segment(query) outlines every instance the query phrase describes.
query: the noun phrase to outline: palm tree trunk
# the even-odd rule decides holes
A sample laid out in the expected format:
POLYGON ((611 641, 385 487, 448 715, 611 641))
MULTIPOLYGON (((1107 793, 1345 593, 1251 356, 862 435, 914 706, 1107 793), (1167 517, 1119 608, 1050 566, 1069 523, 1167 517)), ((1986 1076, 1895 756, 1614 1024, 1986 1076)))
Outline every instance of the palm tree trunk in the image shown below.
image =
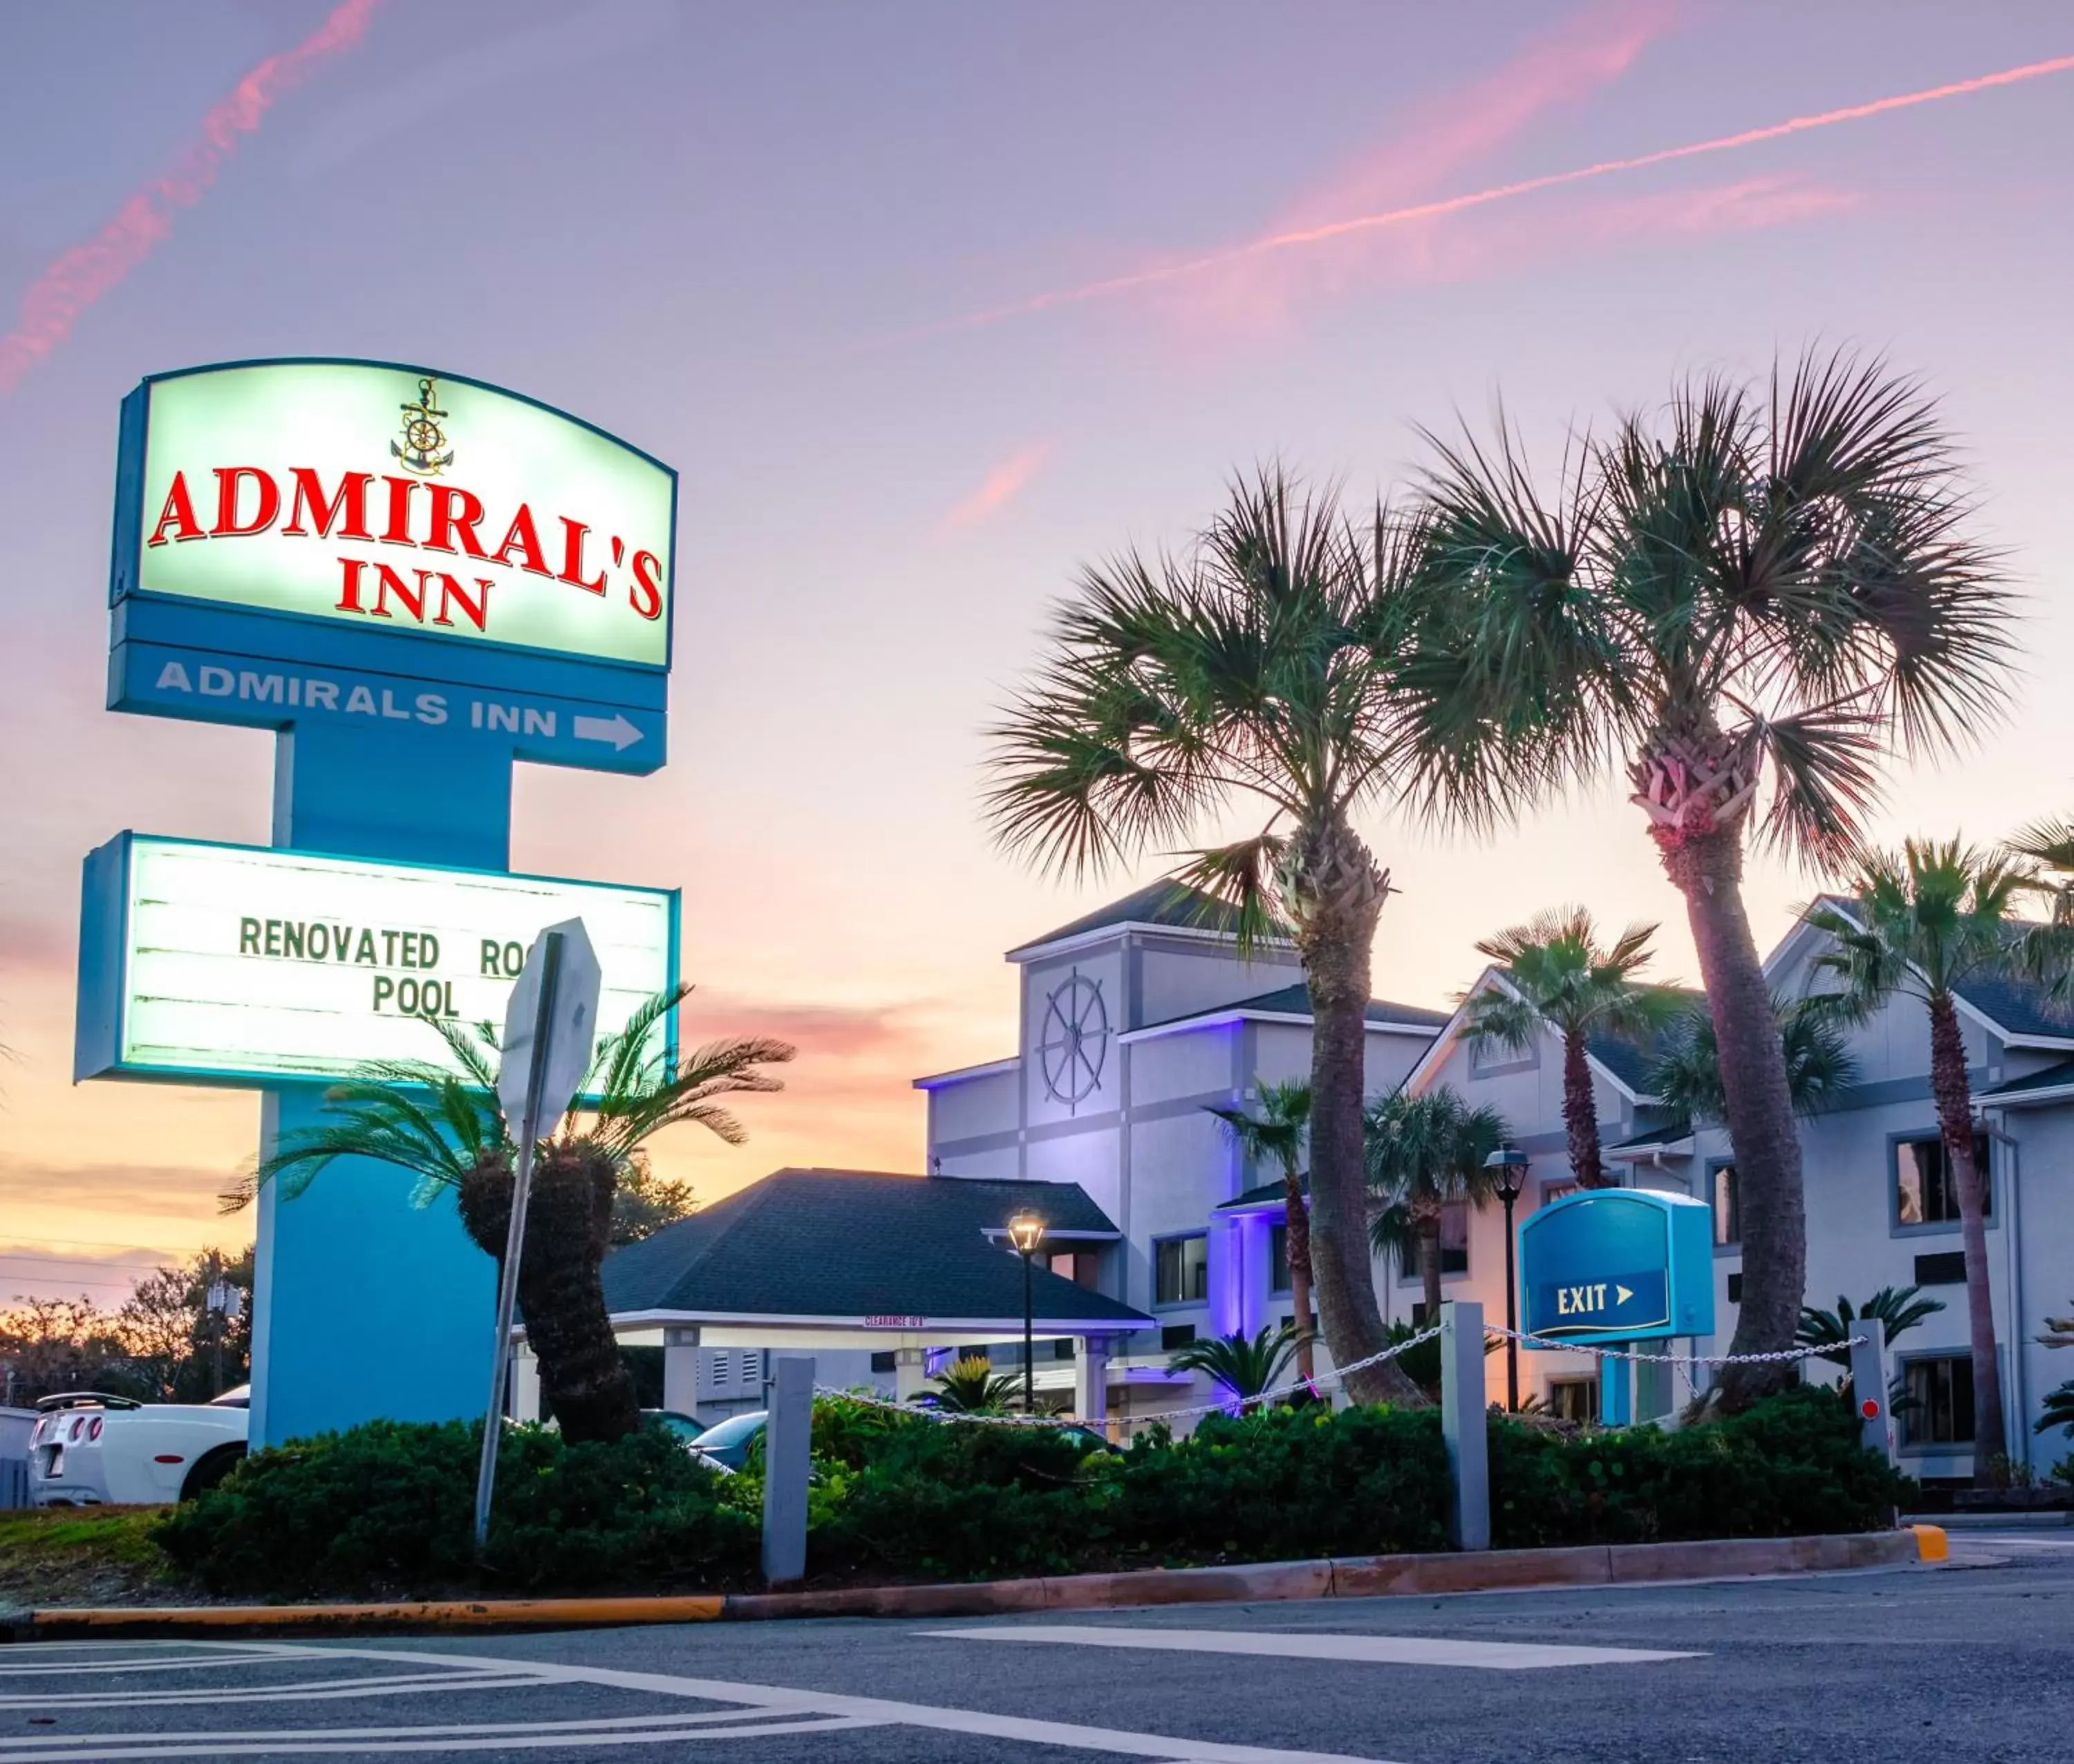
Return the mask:
POLYGON ((1595 1188, 1608 1186, 1601 1159, 1597 1119, 1584 1033, 1573 1029, 1564 1035, 1564 1101, 1563 1108, 1568 1155, 1574 1178, 1582 1188, 1595 1188))
POLYGON ((1439 1324, 1442 1296, 1441 1271, 1440 1263, 1440 1218, 1437 1214, 1419 1221, 1419 1235, 1424 1312, 1421 1328, 1430 1328, 1439 1324))
MULTIPOLYGON (((1778 1352, 1791 1348, 1806 1287, 1806 1229, 1800 1147, 1779 1027, 1741 892, 1741 845, 1740 816, 1724 828, 1702 816, 1699 824, 1654 827, 1667 874, 1684 895, 1716 1036, 1727 1121, 1736 1165, 1743 1246, 1741 1309, 1731 1354, 1778 1352)), ((1733 1411, 1797 1381, 1798 1366, 1790 1361, 1725 1368, 1718 1386, 1722 1406, 1733 1411)))
MULTIPOLYGON (((1365 1014, 1370 995, 1372 942, 1389 883, 1361 840, 1342 822, 1299 832, 1286 857, 1280 892, 1293 929, 1309 993, 1313 1015, 1311 1146, 1312 1277, 1325 1338, 1337 1365, 1345 1367, 1383 1351, 1387 1343, 1376 1294, 1366 1225, 1362 1113, 1365 1082, 1365 1014)), ((1420 1405, 1423 1395, 1392 1359, 1349 1374, 1345 1386, 1354 1402, 1420 1405)))
POLYGON ((1295 1334, 1295 1359, 1299 1376, 1308 1382, 1314 1378, 1311 1296, 1311 1258, 1308 1211, 1297 1171, 1292 1163, 1285 1165, 1285 1245, 1290 1274, 1295 1334))
MULTIPOLYGON (((607 1246, 615 1175, 609 1161, 593 1146, 580 1144, 547 1146, 535 1163, 518 1283, 518 1299, 529 1343, 539 1361, 543 1403, 570 1441, 618 1440, 639 1426, 638 1399, 612 1329, 601 1286, 601 1263, 607 1246)), ((464 1184, 460 1198, 462 1221, 473 1240, 501 1263, 508 1241, 513 1173, 500 1159, 485 1159, 464 1184)))
POLYGON ((1952 998, 1948 994, 1931 999, 1931 1082, 1944 1147, 1959 1203, 1966 1285, 1974 1403, 1973 1479, 1977 1486, 1990 1486, 1997 1479, 1989 1460, 2006 1454, 2008 1442, 2001 1389, 1985 1229, 1986 1173, 1974 1167, 1970 1089, 1962 1037, 1952 998))

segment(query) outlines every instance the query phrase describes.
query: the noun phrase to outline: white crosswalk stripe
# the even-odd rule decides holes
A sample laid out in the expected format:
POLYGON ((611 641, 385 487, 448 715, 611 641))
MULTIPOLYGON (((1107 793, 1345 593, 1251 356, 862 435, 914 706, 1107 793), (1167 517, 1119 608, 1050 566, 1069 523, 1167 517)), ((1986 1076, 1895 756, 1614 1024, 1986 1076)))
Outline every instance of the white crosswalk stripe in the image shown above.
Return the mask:
POLYGON ((1304 1630, 1266 1631, 1108 1626, 1017 1624, 985 1628, 959 1628, 916 1632, 933 1638, 1001 1642, 1066 1645, 1502 1671, 1638 1664, 1702 1657, 1688 1652, 1543 1643, 1493 1642, 1380 1634, 1349 1634, 1304 1630))

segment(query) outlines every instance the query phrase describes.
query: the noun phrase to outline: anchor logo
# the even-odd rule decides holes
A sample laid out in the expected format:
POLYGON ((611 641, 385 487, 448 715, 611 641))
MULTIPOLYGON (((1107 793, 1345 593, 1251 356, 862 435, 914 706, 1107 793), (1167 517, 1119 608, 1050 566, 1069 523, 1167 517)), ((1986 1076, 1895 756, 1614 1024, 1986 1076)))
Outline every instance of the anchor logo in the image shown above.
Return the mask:
POLYGON ((419 379, 417 400, 403 403, 402 443, 391 440, 389 450, 407 472, 428 477, 439 474, 455 457, 455 451, 448 446, 442 423, 449 413, 436 406, 436 378, 427 377, 419 379))

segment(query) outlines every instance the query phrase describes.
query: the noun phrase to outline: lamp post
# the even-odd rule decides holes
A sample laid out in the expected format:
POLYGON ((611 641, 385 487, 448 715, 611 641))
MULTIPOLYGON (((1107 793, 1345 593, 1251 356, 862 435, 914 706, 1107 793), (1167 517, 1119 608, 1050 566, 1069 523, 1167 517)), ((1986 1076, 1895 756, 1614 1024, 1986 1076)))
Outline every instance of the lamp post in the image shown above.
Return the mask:
POLYGON ((1522 1191, 1529 1161, 1527 1155, 1509 1144, 1488 1155, 1484 1167, 1493 1174, 1505 1215, 1506 1309, 1508 1412, 1516 1412, 1518 1407, 1518 1342, 1513 1332, 1517 1328, 1515 1248, 1513 1222, 1514 1206, 1522 1191))
POLYGON ((1026 1415, 1034 1413, 1034 1357, 1032 1341, 1032 1256, 1042 1241, 1045 1229, 1043 1219, 1027 1209, 1014 1215, 1008 1221, 1006 1229, 1011 1244, 1022 1257, 1023 1267, 1023 1394, 1026 1415))

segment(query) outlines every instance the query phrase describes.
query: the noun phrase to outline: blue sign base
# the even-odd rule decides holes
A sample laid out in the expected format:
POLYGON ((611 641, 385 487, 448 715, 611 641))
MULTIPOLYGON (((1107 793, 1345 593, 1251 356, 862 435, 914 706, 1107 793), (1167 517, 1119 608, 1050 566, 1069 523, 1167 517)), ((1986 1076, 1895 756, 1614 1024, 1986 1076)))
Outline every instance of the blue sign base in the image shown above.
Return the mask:
MULTIPOLYGON (((363 1159, 336 1162, 294 1200, 284 1200, 268 1184, 258 1200, 250 1439, 255 1448, 349 1427, 377 1418, 430 1422, 480 1418, 489 1387, 495 1310, 495 1264, 467 1238, 450 1195, 422 1209, 410 1204, 416 1179, 401 1170, 363 1159)), ((322 1086, 300 1085, 267 1093, 262 1114, 262 1155, 286 1133, 320 1123, 322 1086)))
MULTIPOLYGON (((433 1421, 480 1417, 487 1395, 495 1324, 495 1263, 465 1235, 452 1200, 413 1208, 414 1176, 370 1159, 336 1161, 292 1200, 262 1190, 255 1260, 250 1441, 257 1448, 382 1418, 433 1421)), ((273 844, 339 855, 501 870, 508 868, 512 754, 420 725, 367 729, 320 721, 298 724, 277 737, 273 844)), ((281 1134, 318 1122, 324 1087, 297 1084, 266 1091, 261 1155, 271 1151, 281 1134)))

